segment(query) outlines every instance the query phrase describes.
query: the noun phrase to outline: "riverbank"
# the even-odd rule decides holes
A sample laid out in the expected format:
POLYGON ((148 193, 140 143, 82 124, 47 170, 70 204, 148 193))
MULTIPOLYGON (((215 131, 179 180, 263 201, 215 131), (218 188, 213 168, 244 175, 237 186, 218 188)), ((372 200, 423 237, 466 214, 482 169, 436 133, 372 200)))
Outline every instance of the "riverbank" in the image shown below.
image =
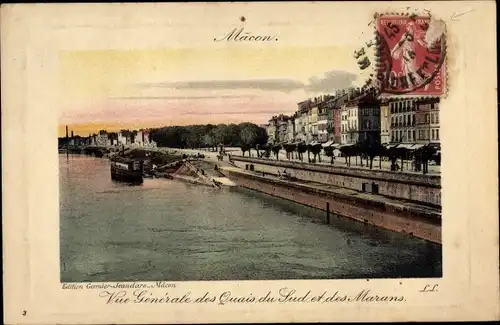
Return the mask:
POLYGON ((427 175, 411 173, 399 173, 376 169, 372 170, 359 168, 327 165, 312 164, 295 161, 279 161, 274 159, 241 157, 231 157, 231 159, 236 166, 245 169, 252 168, 261 172, 276 175, 285 171, 290 176, 300 180, 332 185, 353 190, 360 192, 377 194, 396 199, 400 199, 417 203, 429 205, 440 208, 441 204, 441 177, 438 175, 427 175))
POLYGON ((228 186, 234 186, 236 185, 218 171, 219 163, 214 156, 202 154, 197 151, 188 151, 180 149, 166 148, 130 148, 120 152, 120 155, 127 158, 148 161, 148 167, 145 171, 145 175, 150 177, 176 179, 196 184, 213 187, 228 186))
POLYGON ((436 243, 441 243, 441 212, 440 208, 399 199, 395 199, 376 194, 359 192, 354 190, 337 186, 302 180, 292 180, 282 179, 271 174, 264 174, 260 171, 250 171, 232 167, 223 167, 222 172, 230 179, 240 186, 325 211, 324 221, 330 224, 329 214, 332 213, 358 221, 394 231, 404 233, 436 243))

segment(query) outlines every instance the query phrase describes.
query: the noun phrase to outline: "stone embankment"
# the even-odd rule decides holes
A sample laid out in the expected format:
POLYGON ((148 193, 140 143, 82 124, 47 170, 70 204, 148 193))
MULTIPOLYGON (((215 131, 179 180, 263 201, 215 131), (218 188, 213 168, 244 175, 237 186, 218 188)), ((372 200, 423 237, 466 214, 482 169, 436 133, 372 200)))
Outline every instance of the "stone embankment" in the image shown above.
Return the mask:
POLYGON ((272 159, 241 157, 232 157, 232 160, 236 166, 245 169, 252 168, 272 175, 276 175, 285 171, 290 176, 301 180, 332 185, 361 192, 377 194, 396 199, 400 199, 428 205, 438 208, 441 208, 441 177, 438 175, 427 175, 412 173, 393 172, 384 170, 372 169, 373 170, 351 167, 343 167, 331 165, 324 165, 304 163, 295 161, 285 161, 272 159))
POLYGON ((330 215, 334 214, 395 231, 400 232, 441 244, 441 193, 440 176, 397 173, 382 171, 308 164, 304 163, 242 157, 232 157, 235 167, 222 167, 222 172, 237 185, 326 211, 325 212, 325 221, 330 224, 330 215))

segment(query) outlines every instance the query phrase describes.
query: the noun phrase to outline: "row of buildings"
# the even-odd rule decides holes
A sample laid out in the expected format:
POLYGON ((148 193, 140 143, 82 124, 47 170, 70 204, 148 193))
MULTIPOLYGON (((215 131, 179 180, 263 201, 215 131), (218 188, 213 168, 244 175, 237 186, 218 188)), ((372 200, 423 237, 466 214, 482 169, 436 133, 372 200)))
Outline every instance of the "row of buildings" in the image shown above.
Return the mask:
POLYGON ((102 130, 97 134, 89 134, 89 137, 74 136, 73 130, 67 142, 69 146, 81 146, 85 145, 92 146, 108 147, 113 146, 140 147, 156 147, 156 143, 151 139, 151 135, 149 130, 142 129, 138 131, 133 131, 123 130, 119 132, 107 132, 106 130, 102 130))
POLYGON ((353 144, 367 139, 385 144, 440 144, 439 98, 406 99, 402 98, 380 98, 373 89, 363 91, 359 89, 351 88, 346 90, 337 91, 334 95, 325 95, 299 102, 296 112, 290 116, 282 114, 271 118, 268 124, 262 126, 267 130, 269 142, 274 144, 295 142, 341 144, 353 144))

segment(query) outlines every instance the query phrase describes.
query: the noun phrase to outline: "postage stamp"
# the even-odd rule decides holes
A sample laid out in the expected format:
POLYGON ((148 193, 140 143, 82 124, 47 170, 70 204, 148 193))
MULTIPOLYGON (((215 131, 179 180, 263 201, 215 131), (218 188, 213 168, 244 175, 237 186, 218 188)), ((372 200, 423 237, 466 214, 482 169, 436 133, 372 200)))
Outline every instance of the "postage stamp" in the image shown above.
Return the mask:
POLYGON ((445 68, 446 48, 445 27, 444 22, 424 16, 381 15, 377 18, 376 27, 377 59, 377 76, 382 94, 426 96, 443 96, 445 92, 446 79, 445 68))

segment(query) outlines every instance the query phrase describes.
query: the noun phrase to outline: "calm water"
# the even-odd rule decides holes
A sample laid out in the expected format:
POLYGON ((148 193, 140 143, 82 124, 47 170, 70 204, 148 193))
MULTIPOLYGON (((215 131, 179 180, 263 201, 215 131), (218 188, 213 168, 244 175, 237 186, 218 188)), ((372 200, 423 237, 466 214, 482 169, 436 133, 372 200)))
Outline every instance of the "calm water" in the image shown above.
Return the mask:
POLYGON ((147 179, 141 187, 111 182, 108 160, 77 155, 70 156, 60 155, 61 263, 61 278, 63 282, 91 281, 218 280, 347 278, 404 277, 426 277, 441 276, 441 246, 342 218, 335 218, 335 225, 325 225, 311 216, 323 216, 319 211, 237 187, 216 189, 184 183, 180 181, 147 179))

